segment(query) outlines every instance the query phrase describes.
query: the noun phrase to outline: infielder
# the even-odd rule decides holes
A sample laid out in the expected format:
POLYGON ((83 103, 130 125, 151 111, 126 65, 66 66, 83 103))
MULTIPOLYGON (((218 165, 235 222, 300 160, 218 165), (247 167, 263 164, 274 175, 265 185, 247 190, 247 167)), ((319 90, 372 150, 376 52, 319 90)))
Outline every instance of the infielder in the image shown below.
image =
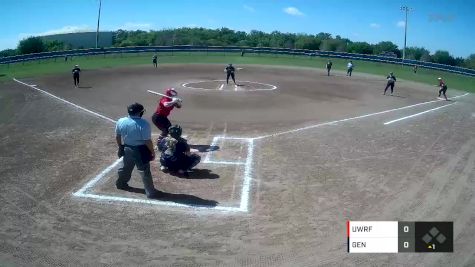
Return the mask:
POLYGON ((156 68, 157 68, 158 64, 157 65, 158 58, 156 54, 152 57, 153 66, 156 68))
POLYGON ((446 83, 443 81, 441 77, 438 78, 439 83, 440 91, 439 89, 438 95, 439 99, 441 96, 441 92, 445 98, 446 101, 448 101, 448 99, 446 95, 447 87, 446 83))
POLYGON ((74 86, 77 88, 79 85, 79 80, 81 69, 80 70, 79 65, 75 65, 75 66, 72 70, 73 78, 74 82, 74 86))
POLYGON ((229 77, 231 76, 232 79, 235 85, 236 85, 235 76, 235 69, 233 65, 231 64, 229 64, 224 70, 226 73, 227 74, 226 79, 226 83, 229 84, 229 77))
POLYGON ((352 62, 353 61, 349 61, 347 65, 347 76, 350 76, 351 77, 354 66, 352 62))
POLYGON ((169 119, 167 118, 172 110, 176 107, 181 109, 181 100, 178 98, 176 98, 178 92, 173 88, 168 88, 165 92, 166 96, 162 97, 159 101, 155 112, 152 117, 152 121, 157 128, 161 131, 161 134, 157 141, 157 147, 159 144, 161 139, 165 138, 168 134, 168 129, 171 125, 169 119))
POLYGON ((388 76, 386 78, 387 80, 387 84, 384 90, 383 96, 386 92, 389 87, 391 88, 391 97, 393 94, 393 90, 395 85, 396 79, 396 78, 393 74, 393 72, 390 72, 388 76))
POLYGON ((330 60, 329 59, 326 65, 327 73, 328 76, 330 76, 330 72, 332 67, 332 61, 330 60))

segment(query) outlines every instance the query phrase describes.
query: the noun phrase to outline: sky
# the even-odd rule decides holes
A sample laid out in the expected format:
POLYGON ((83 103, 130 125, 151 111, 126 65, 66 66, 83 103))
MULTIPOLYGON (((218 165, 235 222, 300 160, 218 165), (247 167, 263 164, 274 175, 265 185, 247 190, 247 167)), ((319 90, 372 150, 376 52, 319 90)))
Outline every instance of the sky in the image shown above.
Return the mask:
MULTIPOLYGON (((456 57, 466 57, 475 53, 475 0, 409 0, 405 1, 389 0, 243 0, 224 1, 213 0, 102 0, 100 30, 156 30, 181 27, 201 27, 214 29, 224 27, 248 32, 252 30, 315 34, 325 32, 355 41, 365 41, 371 43, 390 41, 396 44, 402 49, 404 42, 404 30, 405 12, 401 11, 401 6, 407 6, 411 9, 408 14, 407 33, 407 46, 424 47, 433 53, 437 50, 446 50, 456 57)), ((32 36, 81 31, 96 31, 99 0, 0 0, 0 50, 16 47, 21 39, 32 36)))

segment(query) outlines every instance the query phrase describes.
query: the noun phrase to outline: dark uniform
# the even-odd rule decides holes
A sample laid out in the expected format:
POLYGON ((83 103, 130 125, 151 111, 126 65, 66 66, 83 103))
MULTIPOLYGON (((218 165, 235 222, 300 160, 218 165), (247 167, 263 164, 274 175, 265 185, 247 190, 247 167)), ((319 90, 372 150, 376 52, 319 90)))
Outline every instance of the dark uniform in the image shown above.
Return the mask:
POLYGON ((160 162, 162 166, 173 172, 180 171, 188 171, 194 167, 200 162, 201 158, 199 155, 190 153, 190 147, 187 142, 187 140, 181 137, 182 131, 181 127, 177 125, 169 127, 169 136, 161 140, 158 148, 161 152, 160 162))
POLYGON ((440 97, 442 93, 443 94, 445 98, 445 100, 448 100, 447 95, 446 97, 447 86, 444 81, 440 78, 438 78, 439 82, 439 85, 440 89, 438 93, 438 97, 440 97))
POLYGON ((227 74, 226 81, 227 85, 229 83, 229 79, 230 75, 233 81, 235 85, 236 84, 235 79, 235 70, 234 66, 231 65, 233 64, 229 64, 225 69, 225 70, 227 74))
POLYGON ((330 61, 328 61, 326 65, 327 70, 327 74, 329 77, 330 73, 332 66, 332 62, 330 61))
POLYGON ((81 70, 77 64, 72 70, 73 77, 74 81, 74 86, 77 87, 79 86, 79 79, 81 70))
POLYGON ((393 95, 393 90, 395 85, 396 79, 396 77, 392 74, 394 73, 390 73, 387 77, 386 80, 387 78, 387 84, 384 90, 383 96, 386 92, 389 87, 391 88, 391 95, 393 95))
POLYGON ((157 55, 154 55, 152 59, 154 67, 157 68, 158 64, 157 63, 157 55))

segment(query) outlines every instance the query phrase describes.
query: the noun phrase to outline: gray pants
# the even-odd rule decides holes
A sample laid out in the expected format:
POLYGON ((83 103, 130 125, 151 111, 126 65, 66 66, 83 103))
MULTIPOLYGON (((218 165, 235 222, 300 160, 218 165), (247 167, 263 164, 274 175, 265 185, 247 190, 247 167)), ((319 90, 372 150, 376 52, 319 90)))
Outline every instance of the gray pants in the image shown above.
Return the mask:
POLYGON ((156 191, 154 187, 151 173, 150 168, 150 163, 143 163, 142 161, 140 152, 138 147, 134 147, 126 146, 124 150, 124 154, 122 163, 118 170, 118 178, 116 182, 116 187, 122 187, 127 186, 129 181, 130 181, 132 172, 135 166, 137 166, 137 169, 142 179, 147 197, 151 197, 156 191))

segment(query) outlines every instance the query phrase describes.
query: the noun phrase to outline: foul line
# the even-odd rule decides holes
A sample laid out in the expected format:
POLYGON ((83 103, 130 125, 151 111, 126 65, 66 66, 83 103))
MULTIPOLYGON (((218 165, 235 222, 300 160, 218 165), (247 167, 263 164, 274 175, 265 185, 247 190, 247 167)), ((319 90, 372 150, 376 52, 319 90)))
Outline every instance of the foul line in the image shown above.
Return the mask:
POLYGON ((100 114, 78 105, 59 97, 52 94, 46 91, 40 89, 35 86, 37 85, 31 85, 18 80, 15 78, 13 78, 13 80, 19 83, 29 87, 33 89, 43 93, 47 95, 63 102, 71 105, 77 108, 92 114, 97 117, 102 118, 110 122, 115 123, 116 123, 116 120, 113 119, 100 114))
MULTIPOLYGON (((257 140, 286 134, 293 133, 301 131, 319 127, 328 125, 332 125, 343 122, 374 116, 391 112, 410 108, 422 105, 424 105, 441 101, 446 101, 444 100, 432 100, 434 101, 429 101, 411 105, 393 109, 383 111, 374 113, 367 114, 359 116, 344 119, 327 122, 322 123, 305 127, 295 129, 261 136, 255 137, 253 139, 257 140)), ((469 94, 470 93, 466 93, 466 94, 461 95, 450 98, 448 99, 454 99, 458 98, 463 97, 469 94)))
POLYGON ((387 122, 384 123, 384 125, 392 124, 392 123, 400 121, 406 119, 418 116, 426 113, 440 109, 456 104, 457 103, 453 103, 451 104, 450 104, 442 106, 428 110, 418 113, 408 116, 397 119, 387 122))

